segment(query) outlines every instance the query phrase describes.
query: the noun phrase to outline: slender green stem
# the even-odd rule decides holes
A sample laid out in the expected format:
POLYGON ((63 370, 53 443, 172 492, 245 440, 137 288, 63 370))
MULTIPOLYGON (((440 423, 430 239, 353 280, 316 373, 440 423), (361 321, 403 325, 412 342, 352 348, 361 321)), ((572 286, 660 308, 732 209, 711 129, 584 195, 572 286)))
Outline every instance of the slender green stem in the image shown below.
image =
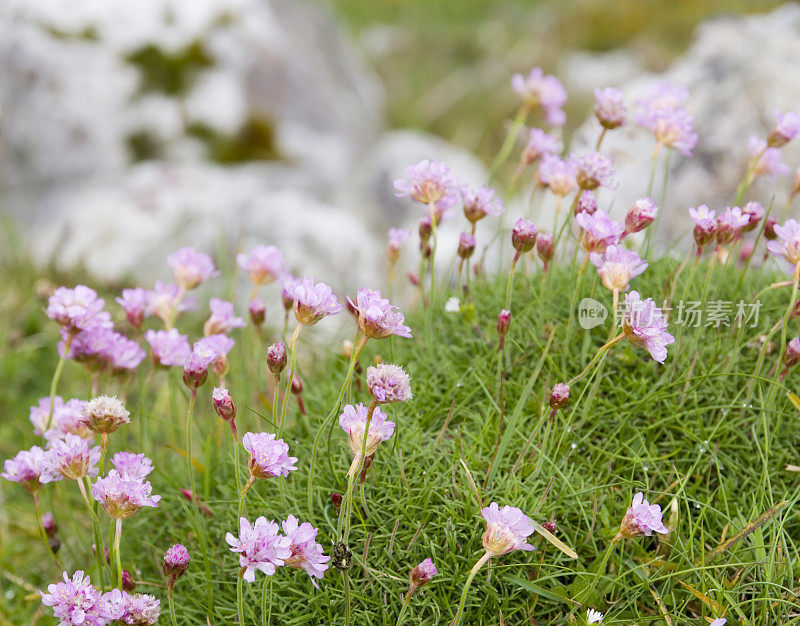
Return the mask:
POLYGON ((113 550, 116 562, 117 586, 118 589, 122 590, 122 577, 121 556, 120 552, 122 529, 122 518, 116 518, 115 521, 114 543, 113 550))
POLYGON ((366 458, 366 452, 369 428, 375 410, 378 406, 377 401, 373 400, 369 407, 362 439, 361 451, 359 455, 354 458, 348 473, 348 484, 345 499, 345 506, 341 507, 338 521, 336 538, 347 544, 351 525, 352 506, 354 485, 364 466, 366 458), (344 524, 344 533, 342 536, 342 527, 344 524))
POLYGON ((758 154, 753 157, 750 165, 743 179, 738 188, 734 204, 739 205, 743 199, 753 180, 755 171, 761 158, 764 154, 768 146, 765 146, 758 154))
POLYGON ((455 616, 450 626, 457 626, 460 624, 464 609, 466 600, 470 586, 474 578, 478 571, 491 557, 490 553, 486 552, 475 564, 470 571, 466 580, 461 596, 458 608, 455 616))
POLYGON ((595 150, 595 152, 599 152, 601 145, 606 134, 608 129, 604 126, 603 126, 600 134, 596 143, 595 150))
POLYGON ((584 600, 589 598, 594 591, 601 576, 605 573, 608 561, 614 548, 622 539, 622 535, 618 533, 612 540, 604 553, 603 557, 594 573, 591 586, 585 590, 582 596, 584 600))
POLYGON ((620 342, 624 337, 624 333, 621 333, 599 348, 596 354, 583 371, 571 379, 567 384, 571 386, 586 376, 602 356, 614 345, 620 342))
POLYGON ((46 432, 50 427, 53 415, 54 407, 54 401, 57 391, 59 380, 60 380, 74 334, 70 333, 65 338, 62 351, 51 382, 50 391, 50 402, 47 421, 44 431, 46 432))
POLYGON ((174 603, 174 590, 171 584, 168 587, 168 600, 169 608, 172 624, 173 626, 177 626, 177 622, 176 617, 174 603))
POLYGON ((523 104, 518 110, 507 135, 499 151, 491 165, 489 173, 489 182, 494 178, 499 168, 503 165, 510 155, 516 141, 528 115, 529 107, 523 104))
POLYGON ((776 381, 781 373, 781 369, 783 362, 783 357, 785 349, 788 323, 794 308, 796 302, 800 278, 800 263, 796 263, 794 270, 792 293, 786 312, 783 319, 781 334, 781 342, 779 348, 779 356, 778 367, 776 371, 776 381))
MULTIPOLYGON (((286 418, 289 400, 291 396, 291 388, 295 373, 296 363, 296 344, 304 324, 298 323, 289 341, 288 347, 290 356, 290 365, 281 410, 280 418, 277 425, 277 437, 281 439, 286 418)), ((274 392, 277 393, 277 386, 274 392)))
POLYGON ((438 243, 438 236, 437 231, 438 229, 435 203, 433 202, 428 204, 431 223, 432 242, 433 242, 429 261, 430 265, 430 297, 429 324, 432 314, 432 309, 434 305, 435 289, 436 276, 435 259, 438 243))
POLYGON ((262 619, 262 626, 268 626, 271 622, 272 600, 272 586, 273 576, 266 576, 265 579, 262 591, 261 609, 262 619), (269 611, 267 611, 267 597, 269 597, 269 611))
POLYGON ((662 143, 658 143, 653 152, 651 160, 651 170, 648 185, 647 196, 651 198, 657 166, 658 156, 662 147, 662 143))
POLYGON ((49 539, 43 522, 38 494, 35 490, 32 494, 34 502, 35 512, 37 519, 37 524, 39 528, 41 537, 50 555, 51 555, 59 569, 63 569, 60 562, 59 558, 50 545, 49 539))
POLYGON ((351 619, 351 608, 350 604, 351 600, 350 596, 349 575, 349 570, 342 570, 344 589, 345 615, 345 626, 349 626, 351 619))
POLYGON ((409 591, 409 593, 405 594, 401 610, 396 623, 396 626, 402 626, 403 622, 409 606, 412 595, 409 591))
POLYGON ((240 569, 237 579, 237 621, 239 626, 243 626, 244 622, 244 606, 242 589, 243 581, 243 576, 245 569, 244 567, 240 569))
POLYGON ((516 266, 521 255, 520 251, 517 251, 512 261, 509 272, 509 275, 507 283, 507 287, 505 305, 504 309, 510 310, 511 299, 512 293, 513 283, 515 272, 516 266))
POLYGON ((240 455, 238 438, 232 434, 234 453, 235 476, 237 491, 241 491, 242 488, 241 481, 240 455))
POLYGON ((89 484, 89 480, 86 476, 76 481, 83 498, 91 517, 94 537, 97 574, 97 583, 102 589, 103 583, 103 565, 104 549, 99 527, 99 522, 98 517, 88 498, 84 481, 89 484))

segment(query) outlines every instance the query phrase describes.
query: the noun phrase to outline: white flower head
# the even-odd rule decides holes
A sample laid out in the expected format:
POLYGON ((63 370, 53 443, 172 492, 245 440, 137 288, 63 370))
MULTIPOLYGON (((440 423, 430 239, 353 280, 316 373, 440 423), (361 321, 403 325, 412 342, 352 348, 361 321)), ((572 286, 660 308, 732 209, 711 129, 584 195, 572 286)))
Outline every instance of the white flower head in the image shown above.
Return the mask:
POLYGON ((445 311, 449 313, 459 313, 461 310, 461 303, 457 297, 451 297, 446 301, 445 306, 445 311))
POLYGON ((602 622, 604 615, 598 611, 593 609, 589 608, 586 614, 587 624, 593 624, 602 622))

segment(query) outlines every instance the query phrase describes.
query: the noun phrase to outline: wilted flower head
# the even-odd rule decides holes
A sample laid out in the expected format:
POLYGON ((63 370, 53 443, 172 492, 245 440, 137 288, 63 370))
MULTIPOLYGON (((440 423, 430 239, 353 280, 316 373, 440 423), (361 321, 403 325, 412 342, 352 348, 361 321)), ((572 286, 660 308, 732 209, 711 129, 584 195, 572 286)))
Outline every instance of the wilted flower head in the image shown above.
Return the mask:
POLYGON ((595 100, 594 113, 601 125, 607 129, 613 129, 625 124, 626 108, 624 104, 624 96, 621 91, 612 87, 602 89, 596 88, 594 91, 595 100))
POLYGON ((740 229, 744 232, 748 232, 754 230, 760 221, 764 216, 765 213, 763 208, 759 202, 751 201, 746 204, 742 209, 742 214, 747 217, 749 220, 748 224, 740 229))
POLYGON ((460 190, 463 207, 464 215, 470 222, 474 223, 488 216, 500 216, 504 211, 502 199, 495 198, 495 190, 484 186, 477 187, 465 185, 460 190))
POLYGON ((395 196, 400 197, 409 197, 423 204, 435 206, 438 211, 445 211, 453 206, 458 202, 461 185, 452 170, 444 163, 434 160, 424 160, 406 168, 406 179, 398 179, 394 181, 395 196))
POLYGON ((637 200, 626 215, 625 221, 626 233, 629 234, 639 232, 651 224, 656 219, 658 212, 658 208, 651 198, 646 197, 637 200))
POLYGON ((167 550, 164 556, 163 563, 163 571, 165 575, 171 578, 177 578, 183 575, 188 567, 190 560, 190 556, 188 551, 182 544, 175 544, 167 550))
POLYGON ((589 190, 583 190, 581 193, 575 206, 574 213, 576 216, 583 212, 587 213, 588 215, 592 215, 596 212, 598 207, 596 198, 593 192, 589 190))
POLYGON ((792 112, 788 112, 783 114, 777 109, 775 109, 776 125, 769 135, 766 143, 772 148, 779 148, 781 147, 796 137, 800 131, 800 116, 792 112))
POLYGON ((633 538, 639 536, 650 536, 654 531, 661 534, 666 534, 669 532, 662 522, 662 513, 659 505, 650 505, 641 492, 638 492, 634 497, 631 505, 622 521, 619 534, 623 537, 628 538, 633 538))
MULTIPOLYGON (((40 485, 40 476, 45 472, 47 465, 47 453, 38 446, 34 446, 27 450, 23 450, 17 453, 15 457, 4 461, 3 471, 0 476, 10 481, 19 483, 27 490, 33 493, 39 489, 40 485)), ((55 480, 61 479, 59 475, 55 480)))
POLYGON ((602 613, 593 609, 589 608, 587 611, 586 616, 587 624, 601 623, 604 617, 602 613))
POLYGON ((321 282, 315 284, 313 278, 304 277, 286 286, 294 301, 294 312, 298 323, 311 326, 315 324, 325 316, 336 314, 341 310, 342 306, 338 302, 330 286, 321 282))
POLYGON ((325 555, 322 546, 315 541, 319 530, 307 522, 300 524, 298 519, 291 514, 282 524, 283 531, 290 542, 291 555, 285 558, 285 566, 306 570, 313 584, 318 588, 315 578, 323 578, 325 571, 329 566, 330 557, 325 555))
POLYGON ((548 123, 553 126, 562 126, 566 120, 566 116, 563 107, 567 99, 567 93, 560 81, 554 76, 545 74, 541 68, 535 67, 525 76, 519 73, 512 75, 511 84, 514 91, 522 97, 524 105, 529 109, 541 106, 545 114, 548 123))
POLYGON ((612 220, 608 214, 600 208, 592 216, 585 213, 581 213, 576 216, 576 222, 583 232, 581 242, 585 250, 590 253, 593 252, 603 253, 609 245, 616 245, 626 228, 622 224, 612 220))
POLYGON ((52 607, 54 616, 59 619, 62 626, 80 625, 85 626, 101 626, 107 623, 108 616, 105 611, 105 606, 101 599, 101 593, 91 583, 89 576, 85 576, 83 571, 79 570, 74 572, 73 577, 69 578, 66 572, 63 573, 63 581, 49 585, 47 589, 48 593, 39 592, 43 605, 52 607))
POLYGON ((571 159, 563 160, 552 154, 545 154, 538 168, 538 178, 540 183, 548 187, 555 195, 563 197, 568 194, 576 188, 578 184, 576 179, 577 171, 577 164, 571 159))
POLYGON ((280 278, 286 272, 283 256, 279 249, 274 246, 267 246, 259 245, 254 248, 247 254, 237 254, 237 263, 255 285, 261 285, 270 283, 280 278))
POLYGON ((521 161, 526 165, 530 165, 540 158, 548 154, 552 154, 556 155, 561 152, 562 146, 561 141, 556 137, 538 128, 530 128, 528 140, 521 153, 521 161))
POLYGON ((394 228, 390 228, 388 232, 388 243, 386 255, 390 263, 395 263, 399 257, 400 249, 402 245, 409 236, 410 235, 410 231, 404 229, 394 228))
POLYGON ((173 268, 175 282, 184 290, 190 290, 211 278, 218 275, 212 260, 207 254, 198 251, 192 247, 185 247, 178 250, 167 257, 167 262, 173 268))
POLYGON ((570 393, 570 385, 563 383, 556 383, 553 387, 550 393, 549 402, 551 409, 560 409, 565 407, 569 401, 570 393))
POLYGON ((667 332, 667 323, 662 314, 651 298, 642 301, 637 291, 632 291, 625 295, 625 313, 623 323, 623 332, 632 345, 646 349, 657 362, 663 363, 668 355, 666 346, 674 342, 674 337, 667 332))
POLYGON ((151 294, 149 290, 138 287, 134 288, 123 289, 121 296, 116 298, 116 302, 119 303, 126 315, 128 321, 134 328, 139 328, 143 322, 145 316, 149 314, 151 294))
POLYGON ((95 290, 83 285, 79 285, 72 289, 64 287, 58 287, 50 297, 46 311, 47 316, 58 323, 67 333, 74 334, 81 330, 89 330, 98 326, 108 328, 112 326, 108 313, 103 311, 104 300, 98 296, 95 290))
POLYGON ((274 575, 277 566, 283 566, 286 559, 290 558, 292 554, 290 538, 279 535, 279 525, 273 521, 268 521, 263 516, 256 519, 252 526, 246 518, 240 518, 239 538, 235 537, 231 532, 226 534, 226 541, 231 546, 230 551, 239 554, 239 563, 242 568, 242 576, 245 581, 251 582, 255 581, 255 571, 259 570, 268 575, 274 575))
POLYGON ((703 204, 696 208, 689 208, 689 215, 695 224, 693 232, 694 238, 698 248, 702 248, 712 242, 715 238, 716 224, 715 213, 713 210, 709 210, 708 206, 703 204))
MULTIPOLYGON (((339 418, 339 423, 342 428, 349 436, 349 446, 358 461, 355 465, 359 465, 369 409, 361 403, 355 406, 349 404, 345 406, 339 418)), ((367 458, 375 454, 381 442, 389 440, 394 433, 395 423, 389 420, 379 407, 375 407, 371 418, 367 435, 365 453, 367 458)))
POLYGON ((532 221, 523 218, 519 218, 514 225, 512 232, 512 245, 518 253, 522 254, 532 250, 536 242, 538 231, 535 225, 532 221))
POLYGON ((508 506, 499 507, 495 501, 480 511, 486 522, 486 529, 482 539, 483 545, 487 552, 493 556, 500 556, 517 549, 528 551, 534 550, 533 546, 524 541, 535 530, 530 520, 519 508, 508 506))
POLYGON ((589 253, 589 259, 598 269, 598 273, 604 286, 613 291, 627 291, 629 281, 644 272, 648 265, 645 261, 641 259, 635 251, 616 246, 610 244, 602 255, 595 252, 589 253))
POLYGON ((399 366, 391 364, 381 363, 376 366, 368 367, 366 373, 366 382, 372 396, 378 403, 389 403, 409 401, 412 397, 409 375, 399 366))
POLYGON ((212 392, 212 402, 217 415, 222 419, 228 422, 232 422, 236 419, 237 410, 236 406, 230 393, 227 389, 216 387, 212 392))
POLYGON ((69 479, 78 480, 86 476, 94 477, 98 474, 97 464, 100 459, 100 446, 90 447, 88 441, 72 434, 66 434, 64 439, 55 440, 45 456, 46 466, 40 477, 40 482, 44 483, 58 480, 62 477, 69 479))
POLYGON ((784 175, 790 172, 790 168, 782 162, 782 154, 779 148, 767 147, 767 142, 755 136, 751 136, 749 140, 749 146, 750 154, 752 159, 757 159, 753 166, 753 175, 765 175, 772 179, 773 178, 784 175))
POLYGON ((145 338, 151 348, 151 357, 153 364, 161 367, 178 366, 182 366, 192 351, 186 336, 180 334, 177 329, 173 329, 168 330, 147 330, 145 334, 145 338))
POLYGON ((438 572, 438 571, 432 559, 426 558, 410 571, 409 578, 410 586, 411 590, 414 590, 430 581, 438 572))
POLYGON ((601 186, 609 188, 615 188, 616 184, 613 179, 614 173, 612 163, 610 158, 598 152, 595 152, 580 156, 573 153, 569 158, 576 164, 576 173, 575 178, 579 187, 584 190, 593 190, 601 186))
POLYGON ((235 315, 234 306, 231 302, 225 301, 218 298, 211 298, 209 302, 210 315, 204 325, 204 335, 224 334, 229 332, 235 328, 240 328, 245 326, 245 322, 242 318, 235 315))
POLYGON ((130 414, 119 399, 115 397, 103 396, 98 396, 84 403, 82 407, 82 423, 92 431, 98 433, 103 433, 107 434, 115 431, 122 425, 130 422, 129 418, 130 414))
POLYGON ((725 245, 734 239, 735 235, 743 228, 747 226, 749 222, 749 217, 743 214, 740 207, 726 207, 725 211, 718 217, 715 230, 717 243, 721 245, 725 245))
POLYGON ((111 462, 119 475, 126 480, 143 481, 153 470, 152 461, 142 453, 118 452, 112 457, 111 462))
POLYGON ((388 299, 382 298, 380 290, 373 290, 363 287, 358 290, 355 302, 348 297, 348 301, 355 310, 360 328, 364 335, 369 338, 382 339, 394 335, 407 338, 411 337, 411 329, 403 324, 405 318, 396 306, 392 305, 388 299))
POLYGON ((242 445, 250 455, 249 466, 251 475, 259 479, 264 479, 283 476, 288 476, 290 471, 298 470, 295 464, 298 459, 288 455, 289 447, 282 439, 276 439, 276 435, 271 433, 256 433, 248 432, 243 436, 242 445))
POLYGON ((149 313, 159 318, 164 324, 169 325, 173 323, 175 318, 179 313, 188 311, 195 310, 196 306, 196 300, 192 297, 187 297, 178 285, 171 283, 164 283, 158 280, 149 296, 149 313))
POLYGON ((460 235, 457 251, 459 258, 466 259, 471 257, 474 252, 476 243, 474 235, 463 231, 460 235))
POLYGON ((152 496, 152 485, 147 481, 134 479, 120 475, 117 470, 110 470, 108 477, 98 478, 92 486, 92 497, 99 502, 110 516, 120 520, 133 516, 141 507, 157 507, 161 496, 152 496))

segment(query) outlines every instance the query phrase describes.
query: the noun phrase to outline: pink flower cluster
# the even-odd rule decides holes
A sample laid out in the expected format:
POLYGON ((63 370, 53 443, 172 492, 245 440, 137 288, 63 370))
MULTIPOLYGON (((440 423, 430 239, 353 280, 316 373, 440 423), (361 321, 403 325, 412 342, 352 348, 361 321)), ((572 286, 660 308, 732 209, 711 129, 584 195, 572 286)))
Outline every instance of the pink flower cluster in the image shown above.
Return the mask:
POLYGON ((486 528, 482 540, 485 550, 493 556, 500 556, 514 550, 530 551, 535 548, 524 540, 535 531, 530 519, 518 508, 509 506, 499 507, 496 502, 492 502, 488 507, 482 509, 481 513, 486 523, 486 528))
POLYGON ((535 66, 526 76, 518 73, 513 75, 511 81, 512 87, 516 93, 520 95, 525 106, 530 109, 541 107, 549 124, 553 126, 562 126, 566 121, 566 115, 562 109, 567 99, 567 93, 560 81, 554 76, 545 74, 541 68, 535 66))
POLYGON ((109 472, 108 476, 96 480, 92 487, 92 495, 104 508, 108 515, 116 519, 125 519, 137 513, 143 507, 157 507, 161 497, 157 495, 152 497, 152 487, 150 482, 129 473, 123 474, 115 469, 109 472))

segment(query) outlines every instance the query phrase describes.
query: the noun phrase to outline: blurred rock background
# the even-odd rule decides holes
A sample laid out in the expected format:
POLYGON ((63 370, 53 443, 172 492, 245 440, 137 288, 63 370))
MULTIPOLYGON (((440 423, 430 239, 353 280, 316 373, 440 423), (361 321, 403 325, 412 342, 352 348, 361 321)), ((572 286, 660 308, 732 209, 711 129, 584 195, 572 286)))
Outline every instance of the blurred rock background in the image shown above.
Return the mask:
MULTIPOLYGON (((508 76, 538 64, 559 75, 570 93, 565 140, 579 151, 595 139, 598 125, 588 118, 594 86, 620 86, 633 100, 648 84, 665 78, 688 87, 700 142, 693 159, 674 158, 663 228, 670 238, 685 230, 683 212, 691 203, 725 204, 743 171, 749 134, 764 134, 772 123, 772 108, 800 110, 800 6, 767 0, 555 1, 295 0, 5 0, 0 6, 0 207, 18 226, 38 263, 65 269, 80 267, 105 280, 163 277, 165 255, 182 244, 227 252, 259 243, 279 244, 293 267, 350 290, 382 276, 381 254, 387 227, 416 224, 416 207, 392 197, 391 182, 409 164, 430 156, 445 160, 471 182, 482 182, 517 102, 508 76)), ((652 139, 634 127, 610 134, 607 146, 614 158, 620 184, 615 203, 628 203, 642 195, 649 174, 652 139)), ((443 235, 442 248, 458 234, 455 224, 443 235)), ((796 167, 799 153, 789 151, 789 165, 796 167)))

